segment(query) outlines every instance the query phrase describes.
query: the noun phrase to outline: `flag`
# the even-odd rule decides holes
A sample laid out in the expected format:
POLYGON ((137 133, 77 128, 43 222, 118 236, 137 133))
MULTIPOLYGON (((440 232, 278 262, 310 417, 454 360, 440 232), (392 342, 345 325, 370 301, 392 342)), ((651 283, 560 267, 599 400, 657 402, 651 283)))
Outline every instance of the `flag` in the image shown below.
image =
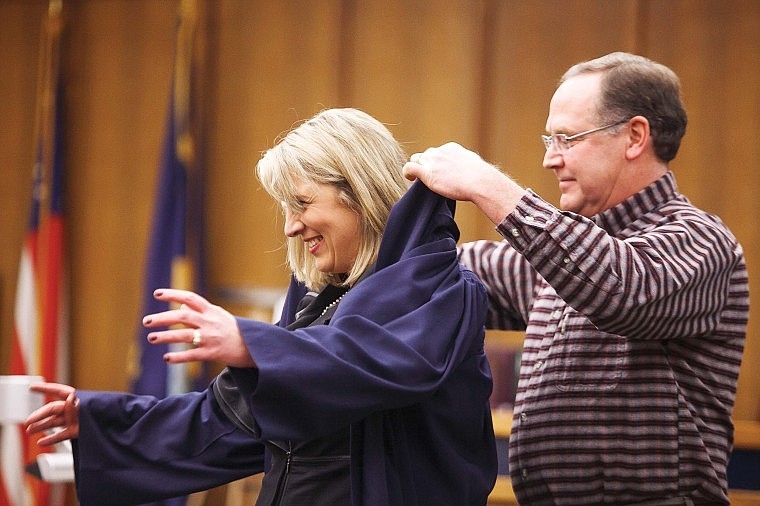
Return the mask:
MULTIPOLYGON (((142 316, 171 309, 167 303, 155 300, 153 293, 157 288, 170 287, 194 291, 203 294, 204 262, 203 177, 197 153, 195 114, 193 108, 192 74, 197 10, 196 0, 181 0, 177 34, 173 77, 159 170, 159 182, 155 198, 153 220, 147 255, 143 288, 142 316)), ((147 330, 140 325, 130 360, 133 392, 161 397, 206 388, 208 381, 206 363, 199 363, 167 365, 162 358, 167 351, 185 348, 185 344, 153 345, 147 342, 147 330)), ((182 506, 188 503, 188 497, 178 497, 150 504, 153 506, 182 506)), ((206 492, 199 492, 193 495, 194 504, 202 503, 206 492)))
MULTIPOLYGON (((64 234, 64 174, 61 130, 63 85, 59 75, 60 61, 60 36, 62 28, 62 0, 51 0, 42 33, 35 133, 35 162, 33 168, 33 187, 29 218, 21 251, 16 293, 10 371, 13 375, 40 375, 47 381, 68 382, 68 313, 64 234)), ((26 466, 35 463, 37 455, 42 451, 36 444, 36 438, 30 439, 19 425, 6 425, 0 429, 2 437, 0 460, 0 506, 45 506, 62 504, 65 500, 65 486, 46 484, 25 471, 26 466)))
MULTIPOLYGON (((152 294, 156 288, 170 287, 203 292, 203 220, 202 175, 197 159, 191 95, 192 50, 195 22, 195 0, 183 0, 181 4, 173 77, 159 170, 159 182, 155 198, 152 225, 144 273, 142 315, 164 311, 170 308, 168 304, 155 299, 152 294)), ((187 346, 182 344, 154 345, 147 342, 148 330, 140 325, 128 359, 133 393, 153 395, 159 398, 204 388, 207 383, 205 363, 179 364, 167 365, 163 360, 164 353, 187 346)), ((150 504, 154 506, 184 506, 187 502, 187 497, 178 497, 150 504)))
MULTIPOLYGON (((187 0, 182 2, 181 13, 178 29, 174 74, 159 170, 159 182, 155 198, 152 227, 146 260, 143 287, 142 315, 169 310, 168 304, 154 299, 153 293, 156 288, 171 287, 202 292, 203 245, 202 176, 197 159, 191 95, 192 46, 195 20, 194 2, 187 0)), ((199 364, 166 365, 162 356, 170 349, 169 345, 152 345, 147 342, 147 330, 140 326, 130 363, 133 392, 161 397, 206 387, 205 369, 199 364)))

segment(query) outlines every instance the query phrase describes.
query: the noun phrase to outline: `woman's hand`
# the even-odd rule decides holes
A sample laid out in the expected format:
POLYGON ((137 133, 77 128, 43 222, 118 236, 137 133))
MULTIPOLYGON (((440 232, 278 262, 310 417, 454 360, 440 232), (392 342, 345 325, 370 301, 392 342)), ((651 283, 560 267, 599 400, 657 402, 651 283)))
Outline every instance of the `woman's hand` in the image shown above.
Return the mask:
POLYGON ((241 336, 234 316, 220 306, 214 305, 194 292, 174 289, 159 289, 154 292, 154 297, 159 300, 177 304, 179 308, 145 316, 142 323, 146 328, 169 327, 169 330, 151 331, 146 338, 153 344, 185 343, 193 346, 183 351, 174 351, 164 354, 164 360, 168 363, 181 363, 193 361, 217 361, 235 367, 254 367, 255 363, 241 336))
POLYGON ((43 437, 38 440, 39 446, 50 446, 66 440, 79 438, 79 402, 74 388, 70 386, 56 383, 35 383, 30 386, 30 390, 44 394, 55 399, 47 403, 30 414, 24 422, 27 434, 35 434, 52 429, 62 429, 54 433, 43 437))

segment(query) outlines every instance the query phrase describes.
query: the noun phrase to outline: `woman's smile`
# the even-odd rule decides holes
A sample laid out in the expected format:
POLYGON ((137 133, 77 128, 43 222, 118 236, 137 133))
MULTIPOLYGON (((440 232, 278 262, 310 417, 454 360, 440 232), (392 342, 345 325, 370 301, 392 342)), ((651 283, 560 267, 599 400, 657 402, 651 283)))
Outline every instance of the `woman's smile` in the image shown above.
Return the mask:
POLYGON ((319 237, 313 238, 306 241, 309 251, 312 254, 316 254, 319 245, 321 244, 322 238, 320 235, 319 237))
POLYGON ((341 199, 339 191, 333 185, 303 182, 296 187, 295 199, 299 202, 299 209, 292 209, 286 205, 284 209, 285 213, 285 234, 290 237, 300 236, 309 253, 314 257, 317 269, 322 272, 339 274, 350 273, 356 259, 359 250, 361 234, 361 220, 358 213, 346 206, 341 199))

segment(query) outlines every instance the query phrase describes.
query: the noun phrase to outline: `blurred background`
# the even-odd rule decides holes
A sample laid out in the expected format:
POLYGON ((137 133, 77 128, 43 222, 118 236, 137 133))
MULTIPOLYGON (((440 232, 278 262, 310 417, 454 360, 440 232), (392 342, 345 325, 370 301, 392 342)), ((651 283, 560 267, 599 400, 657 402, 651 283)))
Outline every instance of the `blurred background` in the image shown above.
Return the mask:
MULTIPOLYGON (((672 164, 681 190, 698 206, 722 217, 745 247, 752 285, 760 284, 759 172, 755 166, 760 156, 760 2, 754 0, 368 0, 198 0, 192 4, 192 44, 184 55, 193 70, 186 102, 192 143, 193 191, 204 203, 190 217, 190 230, 204 230, 202 288, 208 299, 241 314, 258 315, 287 284, 280 209, 259 187, 253 170, 257 161, 285 130, 327 107, 357 107, 385 122, 410 153, 454 140, 476 151, 555 204, 559 197, 553 174, 541 167, 544 127, 549 101, 559 77, 572 64, 618 50, 639 53, 671 67, 680 76, 690 124, 679 155, 672 164)), ((83 389, 129 390, 132 351, 142 315, 145 279, 162 165, 161 159, 176 75, 183 4, 180 0, 63 0, 59 77, 65 88, 58 101, 63 165, 65 272, 68 276, 68 345, 64 355, 69 382, 83 389)), ((10 374, 20 259, 29 220, 40 118, 40 84, 43 74, 49 0, 0 0, 0 264, 0 374, 10 374)), ((760 349, 757 305, 753 308, 734 418, 760 422, 760 349)), ((490 223, 467 204, 458 204, 457 216, 464 240, 498 237, 490 223)), ((509 347, 519 347, 519 336, 501 336, 509 347)))

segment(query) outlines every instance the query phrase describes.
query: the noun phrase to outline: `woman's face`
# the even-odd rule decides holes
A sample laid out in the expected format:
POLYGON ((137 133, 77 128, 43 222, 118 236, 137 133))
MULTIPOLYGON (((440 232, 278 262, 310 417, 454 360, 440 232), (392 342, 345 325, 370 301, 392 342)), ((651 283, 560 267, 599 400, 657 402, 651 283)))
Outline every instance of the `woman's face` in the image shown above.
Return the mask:
POLYGON ((303 182, 297 185, 295 196, 303 208, 301 212, 291 209, 283 203, 285 218, 284 232, 289 237, 300 236, 308 253, 314 256, 318 270, 325 273, 350 273, 359 250, 361 234, 361 221, 358 214, 344 205, 339 199, 337 190, 333 185, 303 182))

